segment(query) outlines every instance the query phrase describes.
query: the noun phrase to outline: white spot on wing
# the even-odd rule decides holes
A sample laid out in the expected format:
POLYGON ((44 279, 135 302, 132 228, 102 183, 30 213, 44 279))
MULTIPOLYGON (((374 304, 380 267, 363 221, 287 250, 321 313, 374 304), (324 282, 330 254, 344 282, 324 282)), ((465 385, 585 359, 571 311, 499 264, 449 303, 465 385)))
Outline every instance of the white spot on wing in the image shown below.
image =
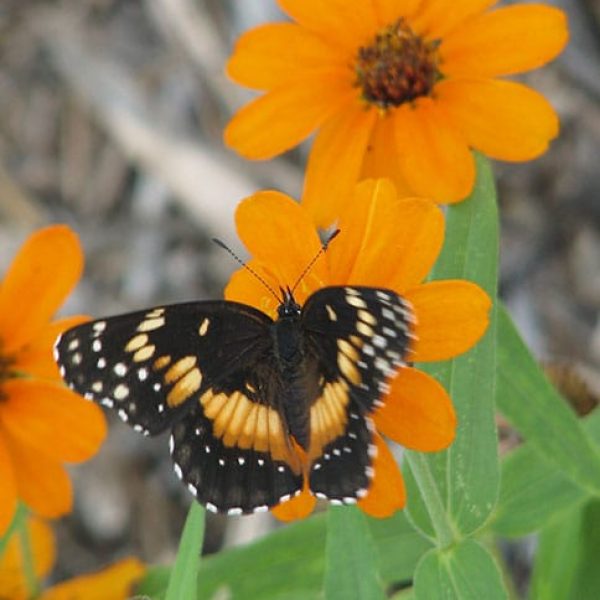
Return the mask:
POLYGON ((129 394, 129 389, 126 385, 122 384, 118 384, 114 390, 113 395, 116 400, 122 400, 126 398, 129 394))
POLYGON ((116 363, 114 367, 113 368, 114 373, 118 376, 122 377, 123 376, 127 373, 127 368, 125 364, 123 363, 116 363))
POLYGON ((177 463, 173 463, 175 464, 173 465, 174 471, 177 477, 181 480, 183 476, 181 468, 177 463))

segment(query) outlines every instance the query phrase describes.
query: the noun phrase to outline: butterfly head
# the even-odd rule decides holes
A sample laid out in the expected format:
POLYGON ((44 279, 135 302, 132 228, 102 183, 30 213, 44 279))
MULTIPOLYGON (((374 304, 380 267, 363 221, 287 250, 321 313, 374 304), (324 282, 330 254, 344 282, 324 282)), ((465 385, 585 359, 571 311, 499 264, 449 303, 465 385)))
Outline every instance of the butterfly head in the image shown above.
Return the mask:
POLYGON ((301 307, 295 300, 291 289, 289 287, 285 288, 280 288, 283 300, 280 304, 278 308, 278 314, 279 318, 290 317, 295 317, 300 316, 301 312, 301 307))

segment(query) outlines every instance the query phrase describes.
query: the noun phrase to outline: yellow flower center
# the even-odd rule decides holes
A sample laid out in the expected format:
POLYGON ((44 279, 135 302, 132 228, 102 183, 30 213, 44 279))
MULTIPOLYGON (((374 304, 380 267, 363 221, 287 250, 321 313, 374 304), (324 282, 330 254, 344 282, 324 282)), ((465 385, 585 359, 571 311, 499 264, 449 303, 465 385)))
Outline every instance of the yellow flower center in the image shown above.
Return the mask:
POLYGON ((379 32, 370 44, 359 48, 355 64, 356 80, 355 85, 361 89, 363 100, 384 109, 397 106, 423 96, 429 95, 434 85, 442 76, 439 70, 438 41, 428 41, 413 32, 404 18, 400 19, 379 32))

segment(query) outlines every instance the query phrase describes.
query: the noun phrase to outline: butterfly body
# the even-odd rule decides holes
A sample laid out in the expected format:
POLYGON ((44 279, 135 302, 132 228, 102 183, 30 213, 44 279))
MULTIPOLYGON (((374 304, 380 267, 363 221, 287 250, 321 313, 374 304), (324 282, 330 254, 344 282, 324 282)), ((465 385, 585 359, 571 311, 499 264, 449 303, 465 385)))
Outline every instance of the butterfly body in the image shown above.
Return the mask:
POLYGON ((313 494, 340 503, 350 503, 365 495, 372 477, 375 452, 370 414, 381 404, 391 377, 403 363, 410 344, 412 315, 410 306, 392 291, 363 287, 332 287, 319 289, 300 307, 287 289, 274 320, 251 306, 225 301, 187 303, 155 308, 83 324, 64 333, 56 343, 56 358, 67 385, 86 397, 116 410, 119 417, 141 433, 156 434, 171 427, 171 452, 176 472, 196 497, 211 510, 236 514, 266 510, 300 492, 306 479, 313 494))

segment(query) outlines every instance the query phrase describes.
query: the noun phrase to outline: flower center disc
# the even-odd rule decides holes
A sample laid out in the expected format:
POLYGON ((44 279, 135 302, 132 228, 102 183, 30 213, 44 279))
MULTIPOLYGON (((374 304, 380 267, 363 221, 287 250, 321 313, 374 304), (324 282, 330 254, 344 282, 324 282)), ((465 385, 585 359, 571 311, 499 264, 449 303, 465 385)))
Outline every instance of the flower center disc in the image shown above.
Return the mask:
POLYGON ((434 85, 442 76, 438 68, 439 57, 437 51, 439 41, 427 41, 414 33, 403 17, 377 34, 371 44, 359 48, 356 59, 355 70, 357 77, 355 85, 361 88, 364 100, 385 109, 403 104, 430 93, 434 85))

